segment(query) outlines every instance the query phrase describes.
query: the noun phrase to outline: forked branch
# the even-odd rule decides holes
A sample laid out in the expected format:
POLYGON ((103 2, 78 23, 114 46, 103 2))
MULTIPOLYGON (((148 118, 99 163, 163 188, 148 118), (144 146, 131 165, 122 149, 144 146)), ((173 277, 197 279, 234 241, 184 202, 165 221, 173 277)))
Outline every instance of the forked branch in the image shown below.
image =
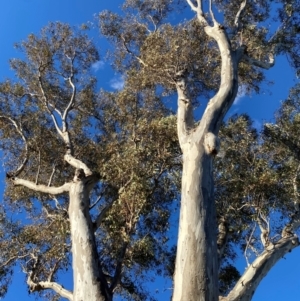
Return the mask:
POLYGON ((69 153, 67 152, 68 153, 64 156, 64 160, 70 164, 72 166, 79 170, 82 169, 84 172, 86 177, 92 175, 92 171, 88 168, 86 164, 82 162, 82 161, 75 158, 69 153))
POLYGON ((55 282, 49 281, 37 281, 37 276, 36 276, 39 263, 40 265, 39 258, 40 257, 33 255, 35 254, 31 254, 32 260, 34 260, 34 263, 30 271, 31 272, 27 272, 28 276, 27 281, 27 283, 31 292, 41 291, 42 290, 51 289, 61 296, 63 298, 65 298, 71 301, 73 300, 73 293, 65 289, 59 284, 55 282))
POLYGON ((189 5, 193 11, 195 11, 197 13, 197 17, 200 22, 201 23, 205 26, 208 26, 208 22, 206 20, 204 16, 203 9, 203 7, 202 0, 192 0, 186 0, 189 5), (196 4, 195 5, 195 1, 198 3, 196 4))

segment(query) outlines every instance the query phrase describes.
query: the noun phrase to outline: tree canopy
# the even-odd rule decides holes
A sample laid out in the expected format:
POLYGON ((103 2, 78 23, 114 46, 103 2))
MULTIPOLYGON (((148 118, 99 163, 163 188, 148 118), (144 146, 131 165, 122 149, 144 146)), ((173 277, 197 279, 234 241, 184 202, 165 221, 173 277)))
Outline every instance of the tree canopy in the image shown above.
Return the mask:
POLYGON ((247 93, 260 92, 260 85, 267 80, 263 70, 273 67, 277 55, 286 54, 291 65, 299 74, 299 23, 300 1, 214 1, 126 0, 121 14, 105 11, 97 17, 100 33, 111 42, 109 60, 116 71, 124 76, 124 88, 115 92, 98 90, 97 79, 92 72, 92 66, 100 60, 99 51, 87 34, 87 27, 76 28, 59 22, 51 23, 15 46, 22 52, 22 58, 12 59, 10 63, 16 77, 0 83, 0 142, 7 178, 1 217, 0 237, 1 253, 0 268, 2 297, 6 292, 14 266, 19 263, 25 273, 29 290, 54 300, 62 297, 75 301, 112 300, 115 294, 127 300, 156 300, 147 291, 147 281, 158 275, 175 278, 173 300, 198 300, 197 291, 203 291, 199 300, 215 301, 219 296, 225 300, 250 300, 261 280, 282 256, 300 244, 296 232, 299 226, 299 148, 297 136, 299 123, 299 86, 295 87, 278 112, 275 123, 265 125, 262 134, 258 132, 247 115, 235 116, 222 122, 241 86, 247 93), (176 243, 170 240, 170 218, 177 209, 181 197, 181 207, 176 267, 175 262, 176 243), (74 290, 70 291, 59 284, 59 274, 71 267, 73 272, 74 290), (240 252, 244 254, 249 267, 241 276, 233 261, 240 252), (179 20, 179 11, 191 9, 196 16, 188 20, 179 20), (199 104, 208 103, 201 118, 195 113, 199 104), (173 103, 175 94, 178 98, 177 117, 173 103), (22 219, 15 217, 19 211, 22 219))

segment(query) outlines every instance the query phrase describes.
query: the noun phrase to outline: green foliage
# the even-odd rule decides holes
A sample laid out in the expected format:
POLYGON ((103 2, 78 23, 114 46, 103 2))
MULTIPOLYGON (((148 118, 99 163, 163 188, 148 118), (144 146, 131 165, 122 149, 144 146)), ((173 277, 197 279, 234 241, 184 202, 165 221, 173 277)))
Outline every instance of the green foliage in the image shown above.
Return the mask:
POLYGON ((9 179, 18 176, 39 184, 58 186, 73 179, 73 171, 64 161, 65 145, 57 131, 58 122, 68 107, 70 113, 63 126, 70 133, 74 155, 100 174, 101 180, 91 196, 91 216, 95 219, 107 204, 114 200, 113 205, 96 231, 97 246, 108 283, 113 277, 118 264, 122 263, 122 277, 116 292, 132 300, 148 300, 142 283, 137 287, 134 278, 147 279, 150 270, 161 274, 165 264, 158 258, 169 257, 169 246, 165 237, 169 227, 170 208, 178 198, 178 188, 173 182, 173 172, 178 173, 181 165, 176 133, 176 119, 152 89, 138 89, 133 81, 128 81, 123 91, 113 93, 102 91, 95 93, 96 81, 91 74, 91 65, 99 60, 97 49, 82 31, 60 23, 51 23, 41 31, 40 35, 29 35, 28 40, 16 45, 24 54, 25 60, 13 59, 10 64, 16 72, 17 82, 6 81, 0 85, 0 102, 1 147, 6 155, 5 164, 9 172, 5 200, 5 209, 12 214, 22 211, 30 222, 21 221, 1 239, 3 272, 3 295, 9 281, 8 273, 12 264, 22 263, 26 272, 35 271, 35 281, 55 280, 59 271, 67 270, 70 266, 71 253, 70 228, 68 217, 68 195, 56 198, 26 188, 13 186, 9 179), (38 257, 38 265, 31 259, 32 255, 38 257))
MULTIPOLYGON (((93 220, 111 204, 96 232, 97 248, 106 280, 111 283, 119 265, 123 275, 114 291, 128 300, 152 300, 145 290, 144 282, 150 278, 149 272, 172 276, 175 250, 168 241, 169 217, 179 198, 181 156, 176 135, 176 118, 166 104, 175 91, 174 75, 185 69, 193 103, 197 104, 200 97, 210 97, 220 86, 220 56, 216 43, 209 38, 201 24, 195 19, 189 21, 173 19, 177 12, 185 8, 183 1, 163 0, 128 0, 124 2, 122 16, 106 11, 99 13, 99 26, 101 33, 114 45, 110 57, 113 67, 125 77, 125 88, 119 92, 96 91, 96 81, 91 72, 92 65, 99 61, 99 52, 87 35, 88 26, 84 25, 77 29, 58 22, 48 24, 39 35, 30 34, 27 40, 15 45, 23 54, 23 59, 11 59, 11 67, 15 72, 17 79, 0 83, 0 147, 5 157, 4 164, 8 172, 4 209, 15 217, 17 212, 25 213, 30 223, 22 220, 17 223, 1 220, 0 236, 1 256, 0 264, 1 296, 6 292, 12 266, 20 262, 28 273, 35 268, 36 280, 56 279, 59 272, 70 268, 71 242, 67 209, 69 200, 67 195, 56 198, 21 187, 14 187, 10 179, 19 176, 37 184, 56 186, 72 181, 74 171, 64 160, 66 146, 57 128, 61 127, 69 133, 74 157, 79 159, 100 175, 100 181, 92 193, 90 214, 93 220), (39 266, 35 267, 31 255, 39 257, 39 266)), ((220 276, 220 291, 225 294, 233 286, 239 275, 232 263, 239 247, 247 256, 251 249, 252 255, 263 250, 256 227, 263 220, 270 228, 271 240, 276 241, 276 237, 296 207, 292 200, 298 198, 299 168, 299 151, 298 138, 300 117, 299 108, 299 87, 296 87, 279 112, 275 126, 266 127, 264 135, 260 137, 247 116, 235 116, 228 120, 221 130, 222 149, 221 156, 215 158, 215 192, 219 222, 226 220, 229 236, 221 261, 220 276)), ((253 60, 268 61, 270 54, 287 54, 297 71, 299 67, 299 1, 277 1, 275 12, 271 1, 250 1, 242 13, 239 26, 234 22, 242 1, 218 1, 214 4, 222 12, 224 21, 221 29, 226 28, 233 52, 243 45, 247 55, 253 60), (281 24, 275 32, 269 25, 271 19, 281 24)), ((256 91, 265 79, 262 71, 244 60, 239 67, 239 82, 247 92, 256 91)))

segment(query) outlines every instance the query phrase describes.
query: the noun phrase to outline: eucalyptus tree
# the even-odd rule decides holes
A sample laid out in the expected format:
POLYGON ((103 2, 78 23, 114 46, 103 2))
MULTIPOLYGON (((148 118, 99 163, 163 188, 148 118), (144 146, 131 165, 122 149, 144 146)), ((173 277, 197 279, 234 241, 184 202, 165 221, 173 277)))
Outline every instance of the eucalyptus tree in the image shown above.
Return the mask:
MULTIPOLYGON (((228 296, 223 300, 250 300, 261 281, 278 261, 285 255, 299 245, 297 233, 299 226, 297 219, 298 213, 295 209, 294 204, 297 200, 294 190, 299 184, 299 179, 297 173, 296 157, 281 145, 276 143, 264 134, 259 135, 252 125, 248 116, 234 116, 220 129, 220 136, 224 150, 220 157, 216 158, 215 185, 215 197, 217 208, 217 215, 219 227, 219 233, 217 242, 220 267, 220 274, 219 279, 221 295, 228 296), (242 275, 237 270, 234 259, 242 254, 245 258, 246 269, 242 275)), ((289 132, 294 132, 296 125, 290 116, 285 116, 282 120, 289 132)), ((278 121, 273 125, 268 125, 268 128, 278 128, 278 121)), ((286 107, 285 102, 282 108, 286 107)), ((299 106, 294 112, 299 110, 299 106)))
POLYGON ((171 256, 166 236, 169 226, 169 206, 177 197, 177 187, 172 183, 180 167, 180 156, 176 135, 176 123, 170 112, 150 89, 139 89, 132 83, 128 82, 122 91, 116 93, 96 92, 96 79, 93 75, 92 66, 99 61, 98 51, 84 31, 56 22, 44 27, 39 35, 29 34, 28 39, 15 46, 22 52, 22 59, 11 59, 11 67, 15 72, 16 78, 0 83, 0 116, 1 136, 0 143, 3 154, 7 178, 3 209, 14 218, 11 223, 4 223, 0 238, 2 287, 6 290, 10 274, 15 264, 20 264, 27 277, 29 292, 37 292, 49 299, 65 298, 69 300, 112 300, 114 294, 119 294, 130 300, 151 300, 144 287, 144 280, 151 270, 162 273, 171 256), (60 271, 65 271, 72 266, 74 289, 70 291, 58 283, 60 271), (18 219, 18 211, 22 217, 18 219))
MULTIPOLYGON (((219 269, 216 218, 213 177, 213 160, 218 153, 220 145, 218 135, 222 121, 235 99, 240 85, 247 91, 259 91, 259 85, 264 79, 263 69, 274 67, 276 55, 287 54, 293 67, 299 72, 299 1, 213 1, 191 0, 182 1, 156 0, 151 1, 127 0, 123 7, 123 15, 106 12, 100 13, 99 20, 101 33, 112 41, 115 48, 114 57, 115 67, 142 87, 150 87, 154 90, 164 90, 165 95, 177 93, 177 131, 183 158, 180 219, 173 295, 173 301, 186 300, 218 300, 218 273, 219 269), (179 10, 183 8, 184 4, 194 12, 196 18, 173 25, 179 10), (200 97, 209 98, 201 119, 195 121, 193 111, 200 97)), ((248 275, 241 279, 234 290, 228 295, 227 300, 250 300, 260 277, 261 270, 252 268, 248 275)), ((291 237, 282 236, 283 242, 271 246, 277 254, 298 244, 298 240, 291 237)), ((264 248, 265 259, 271 256, 266 242, 264 248)), ((266 232, 263 225, 261 231, 266 232)))

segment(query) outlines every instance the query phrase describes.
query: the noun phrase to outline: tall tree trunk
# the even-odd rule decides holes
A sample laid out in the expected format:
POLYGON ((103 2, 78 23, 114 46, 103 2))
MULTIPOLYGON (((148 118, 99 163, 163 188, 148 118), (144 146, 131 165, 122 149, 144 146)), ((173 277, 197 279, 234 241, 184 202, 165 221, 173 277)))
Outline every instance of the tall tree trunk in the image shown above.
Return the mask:
POLYGON ((73 301, 108 301, 113 300, 108 288, 108 287, 100 268, 94 233, 91 218, 89 212, 89 193, 90 191, 89 184, 86 179, 78 179, 71 184, 70 191, 70 197, 69 214, 71 230, 73 265, 73 278, 74 282, 73 301))
MULTIPOLYGON (((183 155, 183 167, 182 190, 181 208, 177 249, 176 266, 174 276, 174 284, 173 301, 217 301, 219 292, 218 285, 218 263, 215 204, 214 199, 213 173, 212 162, 219 149, 219 141, 217 136, 223 119, 233 102, 238 91, 238 78, 237 74, 238 64, 244 52, 243 46, 236 51, 232 51, 229 40, 224 29, 215 21, 213 27, 205 25, 205 32, 217 42, 220 51, 221 61, 221 78, 219 90, 210 100, 199 124, 195 125, 193 119, 192 101, 187 87, 188 79, 186 72, 177 72, 175 79, 178 96, 178 118, 177 122, 178 136, 183 155)), ((198 16, 203 25, 203 16, 199 12, 198 16)))
POLYGON ((212 157, 205 152, 202 139, 200 143, 193 141, 189 141, 183 148, 183 164, 182 187, 181 205, 179 231, 177 248, 176 269, 174 276, 174 286, 173 301, 218 301, 218 283, 216 275, 218 274, 217 249, 216 240, 216 221, 215 206, 213 194, 212 157), (194 275, 200 275, 195 278, 194 275))

